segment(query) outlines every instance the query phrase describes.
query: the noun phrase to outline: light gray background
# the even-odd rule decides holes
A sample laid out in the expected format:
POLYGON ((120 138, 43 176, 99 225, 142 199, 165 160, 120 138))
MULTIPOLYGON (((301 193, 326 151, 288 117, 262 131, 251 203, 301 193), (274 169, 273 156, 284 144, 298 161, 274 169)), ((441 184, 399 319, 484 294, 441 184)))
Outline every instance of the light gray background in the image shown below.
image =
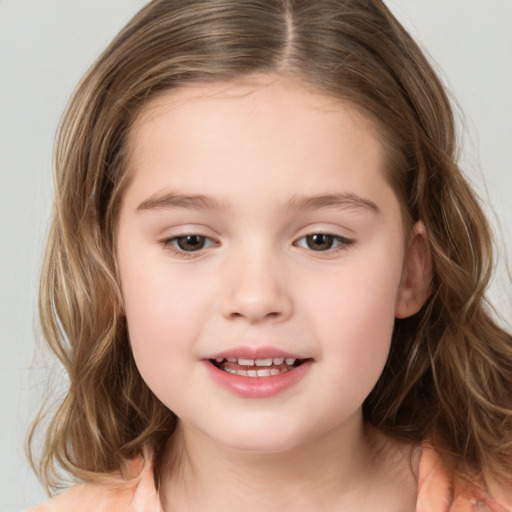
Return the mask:
MULTIPOLYGON (((29 421, 41 399, 44 378, 39 357, 34 361, 34 348, 38 334, 36 304, 38 275, 52 198, 51 160, 53 140, 59 118, 76 83, 88 66, 115 34, 145 1, 141 0, 0 0, 0 511, 5 512, 18 511, 45 500, 45 496, 26 463, 23 452, 24 437, 29 421)), ((427 49, 443 71, 444 80, 457 98, 465 114, 463 163, 480 194, 493 209, 490 213, 494 224, 501 224, 500 269, 490 294, 508 319, 512 319, 510 304, 510 282, 506 276, 505 263, 511 264, 512 232, 512 171, 511 167, 512 109, 512 0, 388 0, 388 5, 427 49), (485 175, 486 189, 480 174, 485 175)))

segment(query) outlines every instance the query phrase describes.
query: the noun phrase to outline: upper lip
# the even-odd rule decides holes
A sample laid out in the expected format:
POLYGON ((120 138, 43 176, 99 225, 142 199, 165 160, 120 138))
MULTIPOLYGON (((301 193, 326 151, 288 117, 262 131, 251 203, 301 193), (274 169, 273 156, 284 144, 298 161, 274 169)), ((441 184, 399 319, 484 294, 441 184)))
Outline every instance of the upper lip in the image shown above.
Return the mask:
POLYGON ((250 359, 254 360, 258 359, 283 358, 292 358, 298 360, 308 359, 307 357, 274 347, 266 346, 255 347, 247 346, 239 346, 209 355, 206 359, 228 358, 245 359, 250 359))

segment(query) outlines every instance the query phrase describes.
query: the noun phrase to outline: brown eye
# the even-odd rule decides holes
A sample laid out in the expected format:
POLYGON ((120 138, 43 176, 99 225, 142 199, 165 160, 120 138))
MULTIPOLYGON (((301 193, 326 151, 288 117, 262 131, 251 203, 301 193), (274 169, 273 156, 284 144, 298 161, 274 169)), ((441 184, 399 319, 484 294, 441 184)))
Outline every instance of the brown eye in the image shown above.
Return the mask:
POLYGON ((314 234, 306 236, 306 243, 308 247, 313 250, 320 251, 324 251, 332 248, 333 244, 335 240, 334 236, 327 234, 314 234))
POLYGON ((197 251, 204 248, 206 244, 207 238, 199 235, 187 235, 173 239, 173 244, 178 248, 183 251, 190 252, 197 251))
POLYGON ((318 252, 343 249, 347 247, 353 243, 353 241, 344 237, 325 233, 314 233, 300 238, 296 243, 296 245, 302 248, 318 252))
POLYGON ((169 251, 170 253, 179 257, 191 257, 195 252, 198 256, 208 249, 220 245, 217 241, 209 237, 193 233, 172 237, 161 240, 160 242, 165 250, 169 251))

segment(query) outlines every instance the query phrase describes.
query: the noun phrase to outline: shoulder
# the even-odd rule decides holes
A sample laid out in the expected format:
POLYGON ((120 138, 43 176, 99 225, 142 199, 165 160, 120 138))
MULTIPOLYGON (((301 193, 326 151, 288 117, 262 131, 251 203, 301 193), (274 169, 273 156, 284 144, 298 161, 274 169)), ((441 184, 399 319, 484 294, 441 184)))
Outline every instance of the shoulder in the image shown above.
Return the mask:
POLYGON ((457 475, 448 467, 439 454, 429 442, 423 442, 419 470, 417 512, 471 512, 477 510, 493 512, 510 512, 512 508, 512 482, 508 489, 500 488, 493 488, 492 493, 478 480, 471 481, 457 475))
POLYGON ((143 462, 141 457, 131 462, 132 468, 140 469, 132 480, 124 481, 101 483, 86 483, 77 485, 51 499, 46 503, 27 510, 26 512, 144 512, 150 510, 154 512, 162 512, 158 493, 154 484, 153 472, 151 464, 143 462))
POLYGON ((127 509, 134 494, 134 488, 129 488, 123 489, 115 488, 109 485, 92 483, 77 485, 51 499, 46 503, 30 509, 25 512, 82 512, 94 510, 96 512, 116 512, 119 510, 127 509))

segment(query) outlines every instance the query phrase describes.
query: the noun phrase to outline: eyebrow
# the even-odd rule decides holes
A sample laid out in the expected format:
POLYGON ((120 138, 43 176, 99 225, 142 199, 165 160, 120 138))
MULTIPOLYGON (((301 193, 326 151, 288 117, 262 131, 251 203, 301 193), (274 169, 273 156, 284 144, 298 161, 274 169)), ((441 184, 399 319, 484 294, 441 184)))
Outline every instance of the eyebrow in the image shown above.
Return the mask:
MULTIPOLYGON (((287 209, 293 211, 322 209, 325 208, 339 208, 348 209, 352 208, 369 210, 374 213, 380 213, 380 209, 373 201, 361 197, 352 193, 339 193, 337 194, 331 194, 307 196, 293 196, 287 203, 287 209)), ((137 207, 137 211, 144 211, 161 210, 181 208, 204 210, 225 210, 229 207, 226 202, 218 200, 210 196, 189 194, 168 193, 156 194, 141 202, 137 207)))
POLYGON ((138 205, 137 210, 138 211, 164 210, 168 209, 183 208, 205 210, 223 210, 227 207, 226 203, 219 201, 212 197, 203 195, 178 194, 170 192, 160 195, 156 194, 143 201, 138 205))
POLYGON ((352 193, 340 193, 338 194, 333 194, 309 196, 295 196, 291 198, 287 205, 289 209, 294 210, 319 209, 336 207, 334 208, 350 208, 365 209, 377 214, 382 212, 375 202, 352 193))

